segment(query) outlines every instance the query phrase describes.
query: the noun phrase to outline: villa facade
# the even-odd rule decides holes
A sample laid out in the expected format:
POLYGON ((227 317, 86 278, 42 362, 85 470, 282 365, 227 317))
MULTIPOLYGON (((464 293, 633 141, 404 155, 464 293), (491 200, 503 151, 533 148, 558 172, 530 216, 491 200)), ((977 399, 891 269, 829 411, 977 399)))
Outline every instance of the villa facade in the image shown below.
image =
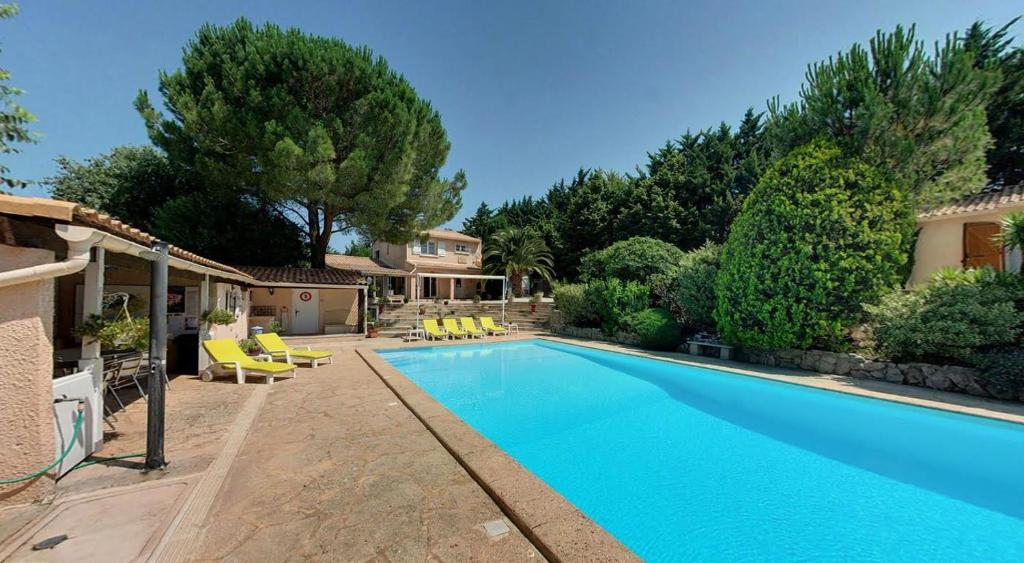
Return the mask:
POLYGON ((420 237, 406 244, 398 244, 380 241, 372 244, 372 260, 376 263, 401 273, 394 272, 384 277, 382 298, 401 296, 410 299, 470 299, 485 292, 483 281, 478 277, 482 275, 482 243, 480 239, 451 230, 435 229, 426 232, 420 237))
POLYGON ((1001 232, 1001 223, 1009 213, 1024 211, 1024 185, 1016 185, 986 191, 963 199, 951 205, 920 214, 918 218, 919 232, 915 250, 913 271, 910 281, 911 286, 927 283, 936 272, 944 268, 964 268, 989 266, 998 271, 1017 272, 1021 270, 1022 257, 1020 249, 1008 250, 1002 247, 995 238, 1001 232))

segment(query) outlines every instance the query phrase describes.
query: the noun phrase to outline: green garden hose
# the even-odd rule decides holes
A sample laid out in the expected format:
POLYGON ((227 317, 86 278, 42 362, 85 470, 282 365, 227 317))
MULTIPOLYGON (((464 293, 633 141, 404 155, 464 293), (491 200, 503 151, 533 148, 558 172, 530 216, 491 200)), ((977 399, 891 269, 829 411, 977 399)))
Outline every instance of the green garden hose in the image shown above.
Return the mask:
MULTIPOLYGON (((12 484, 30 480, 45 473, 63 461, 70 453, 76 441, 72 438, 67 447, 57 459, 46 467, 27 475, 11 479, 0 480, 0 485, 12 484)), ((104 463, 111 461, 132 458, 145 457, 146 453, 134 453, 121 455, 89 461, 83 461, 71 468, 69 472, 74 470, 93 465, 104 463)), ((84 418, 84 408, 79 401, 78 414, 71 437, 78 437, 84 418)))
POLYGON ((72 435, 72 439, 70 439, 68 445, 61 455, 54 461, 45 467, 39 470, 27 475, 11 479, 0 480, 0 485, 17 483, 29 480, 45 473, 60 463, 69 455, 75 444, 75 440, 81 428, 84 418, 84 410, 80 403, 77 417, 72 435))

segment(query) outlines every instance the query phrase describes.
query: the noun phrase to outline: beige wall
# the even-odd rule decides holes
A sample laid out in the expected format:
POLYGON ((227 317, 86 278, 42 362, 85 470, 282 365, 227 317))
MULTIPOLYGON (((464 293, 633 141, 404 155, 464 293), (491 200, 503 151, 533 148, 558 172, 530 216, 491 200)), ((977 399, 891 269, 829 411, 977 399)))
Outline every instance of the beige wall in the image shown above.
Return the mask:
MULTIPOLYGON (((44 280, 0 288, 0 401, 0 477, 7 478, 23 475, 44 467, 54 460, 53 412, 52 408, 53 348, 50 340, 52 332, 54 280, 44 280)), ((54 489, 50 474, 24 483, 0 486, 0 505, 29 502, 42 498, 54 489)), ((46 250, 0 245, 0 272, 54 262, 54 252, 46 250)))
MULTIPOLYGON (((432 237, 428 240, 439 243, 443 241, 445 246, 445 256, 438 256, 412 253, 412 243, 404 245, 398 245, 385 242, 374 243, 373 250, 381 252, 378 258, 394 268, 407 269, 407 262, 418 265, 428 267, 432 264, 479 266, 482 254, 482 249, 480 243, 449 239, 442 237, 432 237), (466 252, 459 252, 455 250, 457 244, 464 244, 468 247, 466 252)), ((420 245, 425 249, 426 243, 420 245)))
POLYGON ((238 340, 248 337, 248 291, 241 286, 227 283, 210 283, 210 308, 222 308, 234 312, 236 316, 236 321, 229 325, 214 325, 210 331, 212 339, 221 339, 228 338, 238 340), (238 289, 241 293, 241 297, 235 307, 231 307, 228 296, 228 292, 233 289, 238 289))
MULTIPOLYGON (((359 313, 358 289, 340 288, 320 288, 319 293, 319 332, 324 333, 324 325, 348 325, 355 331, 358 325, 359 313)), ((286 332, 290 330, 291 321, 290 317, 293 293, 297 289, 289 288, 275 288, 274 295, 270 294, 268 288, 252 288, 252 304, 257 305, 275 306, 279 320, 284 327, 286 332), (282 307, 286 309, 282 315, 282 307)))
POLYGON ((346 325, 352 327, 352 331, 356 332, 359 316, 359 306, 358 295, 359 289, 320 289, 320 322, 321 332, 324 332, 325 325, 346 325))
MULTIPOLYGON (((963 229, 965 223, 1000 222, 1008 211, 981 214, 956 216, 939 220, 926 221, 919 224, 920 231, 915 250, 915 261, 910 283, 912 285, 927 283, 935 272, 945 267, 961 268, 963 257, 963 229)), ((1006 262, 1010 268, 1014 270, 1020 259, 1016 256, 1008 256, 1006 262)))

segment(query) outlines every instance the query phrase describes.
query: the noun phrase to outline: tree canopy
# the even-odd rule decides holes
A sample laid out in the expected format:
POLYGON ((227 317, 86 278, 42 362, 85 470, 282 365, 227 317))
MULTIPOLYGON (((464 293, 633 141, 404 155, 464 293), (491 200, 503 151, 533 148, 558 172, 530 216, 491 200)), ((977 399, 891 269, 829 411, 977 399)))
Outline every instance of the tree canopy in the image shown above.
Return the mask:
POLYGON ((923 43, 915 38, 915 28, 898 26, 890 33, 878 31, 866 49, 858 43, 825 61, 809 65, 798 103, 783 106, 776 101, 770 104, 769 140, 779 157, 794 148, 820 138, 828 138, 849 155, 863 159, 883 173, 891 175, 908 195, 907 202, 917 208, 946 204, 949 200, 978 191, 987 182, 985 153, 992 141, 986 125, 986 108, 1000 80, 997 70, 975 65, 975 56, 955 34, 951 34, 929 54, 923 43))
MULTIPOLYGON (((16 98, 23 93, 21 89, 8 84, 12 74, 7 70, 0 67, 0 154, 14 154, 20 152, 17 144, 31 143, 35 142, 35 138, 28 128, 29 124, 36 120, 35 116, 17 103, 16 98)), ((12 188, 27 186, 27 181, 11 178, 9 166, 0 163, 0 184, 12 188)), ((0 4, 0 20, 12 18, 18 14, 19 8, 16 3, 0 4)))
POLYGON ((135 102, 146 123, 152 143, 165 150, 172 161, 188 168, 210 188, 243 197, 264 197, 304 230, 310 243, 312 266, 321 267, 332 234, 357 229, 377 239, 402 242, 453 217, 461 205, 461 192, 467 184, 461 170, 450 181, 439 176, 450 146, 439 115, 406 80, 366 47, 353 47, 338 39, 315 36, 269 24, 258 28, 243 18, 228 26, 204 25, 186 46, 181 69, 159 74, 160 90, 169 114, 160 114, 143 90, 135 102))
POLYGON ((976 22, 967 29, 963 37, 963 47, 975 55, 975 67, 999 71, 1000 85, 995 91, 987 107, 988 125, 993 141, 987 153, 988 175, 991 182, 997 185, 1010 185, 1024 182, 1024 48, 1012 45, 1013 40, 1009 35, 1009 29, 1020 20, 1019 16, 998 29, 976 22))
POLYGON ((309 260, 303 233, 266 201, 257 197, 235 198, 229 193, 204 189, 201 183, 191 178, 189 171, 171 163, 163 153, 149 146, 122 146, 81 162, 63 156, 57 158, 58 173, 44 181, 55 198, 76 202, 97 209, 181 247, 219 261, 232 264, 277 266, 299 264, 309 260))

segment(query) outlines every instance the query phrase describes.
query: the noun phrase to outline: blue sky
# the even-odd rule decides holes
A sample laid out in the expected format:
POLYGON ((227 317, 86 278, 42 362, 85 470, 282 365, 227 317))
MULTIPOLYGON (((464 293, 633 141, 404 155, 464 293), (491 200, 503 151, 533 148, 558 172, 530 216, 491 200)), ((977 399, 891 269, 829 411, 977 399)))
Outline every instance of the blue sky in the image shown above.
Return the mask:
MULTIPOLYGON (((627 171, 644 162, 646 153, 686 131, 737 121, 749 105, 761 111, 770 96, 794 100, 809 62, 819 60, 898 23, 918 23, 919 37, 931 42, 980 18, 998 26, 1024 11, 1021 4, 1008 1, 802 1, 688 2, 518 1, 514 2, 278 1, 177 1, 173 2, 28 0, 17 18, 0 24, 0 65, 12 71, 12 83, 27 90, 20 102, 38 116, 39 143, 4 159, 16 177, 39 180, 55 173, 54 157, 62 154, 81 160, 122 144, 147 143, 145 130, 131 103, 139 88, 155 93, 158 70, 178 68, 183 45, 203 22, 226 24, 243 15, 258 22, 269 21, 371 47, 409 80, 440 111, 452 144, 446 174, 462 167, 470 178, 462 212, 450 225, 456 226, 483 201, 496 205, 507 198, 542 194, 557 179, 571 176, 581 166, 627 171)), ((45 188, 35 185, 27 193, 45 196, 45 188)))

